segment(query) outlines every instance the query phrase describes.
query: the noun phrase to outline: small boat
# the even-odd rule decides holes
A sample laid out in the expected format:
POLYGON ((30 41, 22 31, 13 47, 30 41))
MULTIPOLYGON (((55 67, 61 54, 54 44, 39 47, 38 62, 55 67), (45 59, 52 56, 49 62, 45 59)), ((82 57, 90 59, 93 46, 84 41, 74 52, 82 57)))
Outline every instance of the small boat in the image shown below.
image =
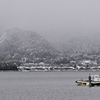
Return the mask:
POLYGON ((83 80, 83 79, 75 81, 76 82, 78 86, 84 86, 88 85, 89 87, 96 86, 100 86, 100 75, 89 75, 88 80, 83 80))
POLYGON ((87 80, 77 80, 76 82, 78 86, 82 86, 89 85, 89 81, 87 80))

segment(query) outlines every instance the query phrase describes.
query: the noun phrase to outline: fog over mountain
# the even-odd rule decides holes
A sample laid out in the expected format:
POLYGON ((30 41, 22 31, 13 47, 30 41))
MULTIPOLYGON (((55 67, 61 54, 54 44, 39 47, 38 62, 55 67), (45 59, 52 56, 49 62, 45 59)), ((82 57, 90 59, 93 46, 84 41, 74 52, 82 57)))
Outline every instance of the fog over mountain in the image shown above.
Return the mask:
POLYGON ((60 41, 62 42, 72 37, 80 35, 91 36, 93 37, 95 34, 100 35, 100 27, 99 29, 100 23, 100 19, 99 21, 100 15, 99 11, 100 7, 100 0, 0 0, 0 26, 2 26, 8 29, 12 28, 11 29, 16 27, 25 30, 30 30, 36 32, 42 36, 46 38, 50 41, 54 43, 54 42, 58 42, 60 41))

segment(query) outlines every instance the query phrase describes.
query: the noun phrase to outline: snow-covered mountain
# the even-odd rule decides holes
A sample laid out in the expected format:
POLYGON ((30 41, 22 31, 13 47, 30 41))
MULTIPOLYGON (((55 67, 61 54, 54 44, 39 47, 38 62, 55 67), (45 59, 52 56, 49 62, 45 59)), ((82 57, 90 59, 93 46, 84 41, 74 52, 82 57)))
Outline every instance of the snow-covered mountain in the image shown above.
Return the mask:
POLYGON ((92 59, 96 59, 92 57, 96 57, 100 56, 100 42, 99 37, 92 37, 94 38, 83 36, 79 37, 79 36, 71 38, 67 41, 63 43, 61 43, 61 42, 57 44, 57 42, 55 45, 49 42, 45 39, 36 33, 31 31, 24 31, 20 29, 16 28, 14 29, 10 29, 1 33, 0 36, 0 61, 5 61, 12 60, 10 61, 14 60, 21 61, 24 57, 28 62, 41 61, 46 62, 50 62, 56 60, 55 58, 58 57, 64 58, 65 57, 73 59, 73 58, 75 59, 73 60, 81 58, 80 59, 86 58, 92 59))
POLYGON ((91 37, 81 36, 82 37, 77 36, 77 37, 70 38, 69 40, 63 43, 58 43, 61 45, 58 45, 59 50, 63 53, 64 56, 69 56, 73 58, 73 57, 77 57, 81 56, 81 58, 85 55, 87 55, 89 58, 89 56, 93 57, 96 56, 96 57, 100 55, 100 42, 99 38, 95 37, 91 37))
POLYGON ((43 59, 51 58, 57 55, 57 52, 49 42, 42 37, 36 33, 31 31, 24 31, 17 28, 13 29, 10 29, 6 31, 3 33, 2 34, 0 38, 0 60, 13 60, 11 59, 15 60, 14 59, 20 60, 24 57, 26 57, 28 59, 32 60, 38 58, 45 58, 43 59))

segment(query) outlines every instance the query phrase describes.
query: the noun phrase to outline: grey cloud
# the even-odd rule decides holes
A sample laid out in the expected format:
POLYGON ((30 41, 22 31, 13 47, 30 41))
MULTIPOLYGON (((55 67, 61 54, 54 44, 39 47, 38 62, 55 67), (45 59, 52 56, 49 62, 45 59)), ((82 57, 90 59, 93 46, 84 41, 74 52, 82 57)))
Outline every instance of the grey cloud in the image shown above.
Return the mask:
POLYGON ((100 27, 100 19, 99 21, 100 15, 99 10, 100 8, 99 3, 100 5, 100 0, 0 0, 0 26, 4 26, 8 28, 18 27, 19 28, 27 30, 31 30, 35 31, 41 35, 42 35, 52 41, 52 39, 54 40, 58 40, 63 38, 80 34, 90 36, 88 35, 99 34, 100 30, 99 25, 100 27))

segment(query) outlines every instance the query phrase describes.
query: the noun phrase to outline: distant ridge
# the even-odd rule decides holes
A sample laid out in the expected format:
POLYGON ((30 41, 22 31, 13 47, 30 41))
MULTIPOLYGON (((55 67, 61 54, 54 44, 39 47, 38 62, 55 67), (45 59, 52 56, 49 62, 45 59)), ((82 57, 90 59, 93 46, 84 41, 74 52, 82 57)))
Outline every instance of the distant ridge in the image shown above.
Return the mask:
POLYGON ((78 59, 88 59, 86 58, 91 59, 91 58, 95 59, 99 56, 100 56, 100 39, 99 39, 95 37, 91 38, 92 37, 81 36, 83 37, 75 37, 71 38, 67 41, 63 43, 60 43, 59 48, 59 49, 63 54, 65 56, 70 56, 71 58, 78 59), (95 55, 95 58, 94 57, 95 55))

